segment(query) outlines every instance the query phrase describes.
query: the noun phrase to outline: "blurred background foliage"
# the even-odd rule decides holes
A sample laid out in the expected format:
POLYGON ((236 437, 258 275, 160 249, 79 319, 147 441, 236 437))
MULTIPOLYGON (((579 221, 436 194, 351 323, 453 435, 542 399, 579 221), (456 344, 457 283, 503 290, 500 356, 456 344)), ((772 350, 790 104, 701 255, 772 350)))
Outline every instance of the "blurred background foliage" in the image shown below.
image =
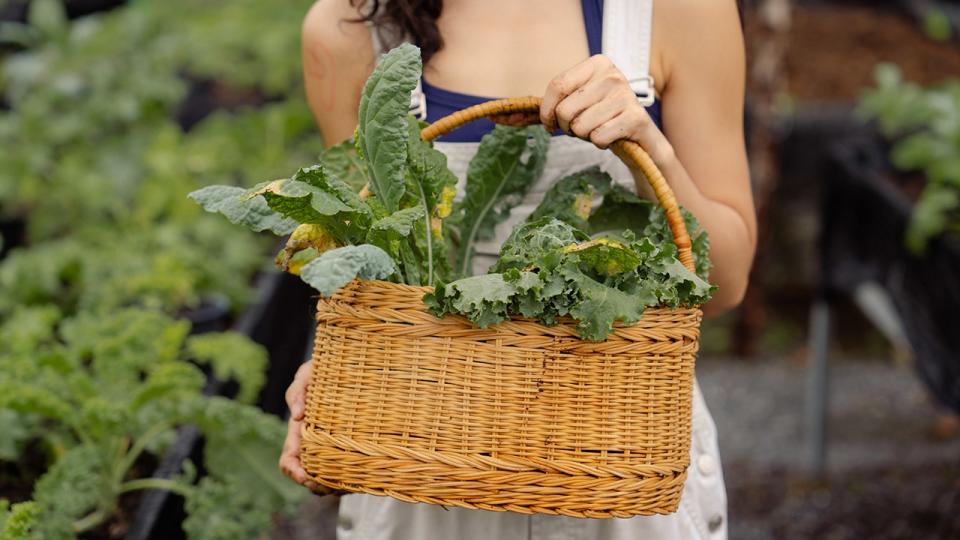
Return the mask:
MULTIPOLYGON (((218 217, 205 214, 185 196, 205 184, 248 184, 283 176, 315 160, 322 146, 300 88, 299 28, 310 1, 203 0, 108 2, 36 0, 0 2, 0 227, 3 231, 0 266, 0 430, 4 432, 0 467, 0 538, 157 538, 168 534, 138 529, 144 488, 168 489, 183 497, 189 515, 182 528, 191 539, 256 538, 274 526, 274 513, 293 511, 305 491, 284 479, 275 466, 284 424, 253 406, 264 382, 268 359, 262 348, 236 332, 204 334, 208 311, 220 312, 212 327, 223 329, 255 299, 254 277, 270 263, 270 240, 242 232, 218 217), (153 477, 164 455, 177 445, 185 425, 197 426, 205 439, 203 454, 178 464, 174 476, 153 477)), ((184 534, 174 522, 174 538, 184 534)))

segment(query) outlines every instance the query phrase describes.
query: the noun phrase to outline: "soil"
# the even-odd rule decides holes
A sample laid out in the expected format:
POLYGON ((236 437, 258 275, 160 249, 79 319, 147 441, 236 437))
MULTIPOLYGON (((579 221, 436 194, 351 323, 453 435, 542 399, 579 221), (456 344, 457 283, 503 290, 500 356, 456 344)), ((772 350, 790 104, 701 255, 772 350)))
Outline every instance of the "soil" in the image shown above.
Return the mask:
POLYGON ((910 365, 883 358, 838 361, 835 356, 831 360, 826 477, 807 474, 808 450, 804 421, 806 368, 797 359, 771 358, 764 362, 746 362, 722 358, 700 358, 697 365, 698 378, 718 428, 723 471, 728 494, 730 538, 739 540, 862 539, 960 539, 960 436, 954 431, 941 437, 937 430, 945 412, 934 406, 910 365))
MULTIPOLYGON (((866 88, 872 86, 874 68, 877 63, 890 62, 899 65, 906 79, 926 86, 960 75, 960 49, 953 44, 938 42, 926 36, 914 20, 901 13, 872 6, 846 6, 814 5, 815 6, 794 6, 786 60, 789 93, 798 102, 853 101, 866 88)), ((754 13, 748 13, 746 20, 746 38, 761 33, 759 17, 754 13)))

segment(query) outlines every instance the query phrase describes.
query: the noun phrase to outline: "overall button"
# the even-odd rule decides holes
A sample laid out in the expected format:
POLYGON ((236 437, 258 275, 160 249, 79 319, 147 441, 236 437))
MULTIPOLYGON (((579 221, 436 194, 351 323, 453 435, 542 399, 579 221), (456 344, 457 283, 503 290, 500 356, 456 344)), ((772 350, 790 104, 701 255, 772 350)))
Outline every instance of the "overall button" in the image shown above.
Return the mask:
POLYGON ((337 523, 337 527, 345 531, 350 531, 353 527, 353 521, 349 517, 343 516, 338 516, 337 523))
POLYGON ((707 525, 710 532, 716 532, 720 528, 723 523, 723 515, 717 514, 710 518, 707 525))
POLYGON ((717 470, 717 461, 712 455, 704 454, 699 456, 697 463, 698 470, 704 475, 713 475, 717 470))

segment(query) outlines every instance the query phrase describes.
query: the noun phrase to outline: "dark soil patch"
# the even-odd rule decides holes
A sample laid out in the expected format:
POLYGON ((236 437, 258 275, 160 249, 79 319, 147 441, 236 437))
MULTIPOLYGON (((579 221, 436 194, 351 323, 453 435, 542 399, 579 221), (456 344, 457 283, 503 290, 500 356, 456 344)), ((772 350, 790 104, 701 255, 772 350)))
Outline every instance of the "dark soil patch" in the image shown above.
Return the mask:
POLYGON ((784 540, 818 538, 837 540, 951 539, 960 538, 960 461, 950 464, 937 464, 911 468, 893 467, 852 472, 832 476, 828 482, 814 483, 782 470, 773 471, 762 475, 732 466, 725 467, 732 528, 731 538, 775 538, 784 540))
MULTIPOLYGON (((904 73, 906 79, 924 85, 934 84, 952 76, 960 76, 960 49, 949 43, 937 42, 925 35, 915 21, 899 13, 866 6, 796 6, 793 12, 786 62, 790 94, 799 101, 821 102, 826 101, 849 101, 857 98, 864 89, 873 85, 873 74, 876 63, 887 62, 897 64, 904 73)), ((757 32, 758 22, 756 16, 747 16, 747 39, 752 32, 757 32)))

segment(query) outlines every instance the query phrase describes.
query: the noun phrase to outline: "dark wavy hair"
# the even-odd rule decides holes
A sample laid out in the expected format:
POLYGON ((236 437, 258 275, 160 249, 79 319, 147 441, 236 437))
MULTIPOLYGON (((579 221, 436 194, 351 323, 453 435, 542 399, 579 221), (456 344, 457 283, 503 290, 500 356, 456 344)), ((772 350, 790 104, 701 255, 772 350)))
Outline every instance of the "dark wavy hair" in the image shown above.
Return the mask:
MULTIPOLYGON (((443 0, 350 0, 352 5, 360 11, 360 18, 355 22, 369 22, 375 25, 381 39, 387 46, 392 47, 397 45, 407 37, 421 49, 421 53, 424 64, 438 51, 443 47, 443 41, 437 26, 437 20, 440 16, 443 8, 443 0)), ((736 0, 742 25, 743 17, 743 0, 736 0)))

